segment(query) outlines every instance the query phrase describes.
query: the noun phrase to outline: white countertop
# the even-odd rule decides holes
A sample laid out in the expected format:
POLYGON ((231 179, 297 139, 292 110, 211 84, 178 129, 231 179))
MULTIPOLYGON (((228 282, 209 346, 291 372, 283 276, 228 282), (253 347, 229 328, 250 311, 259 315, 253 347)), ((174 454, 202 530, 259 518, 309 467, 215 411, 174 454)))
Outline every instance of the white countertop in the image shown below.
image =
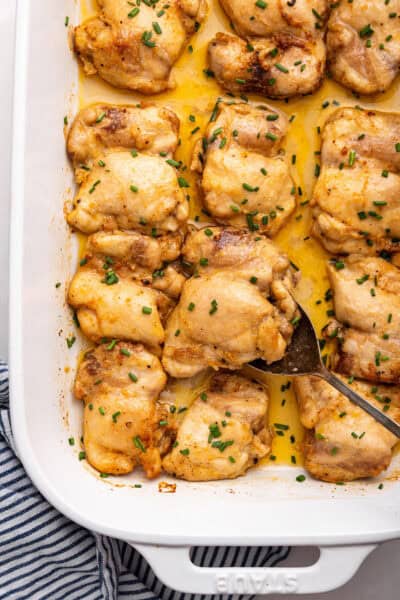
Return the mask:
MULTIPOLYGON (((0 65, 0 77, 1 103, 0 120, 1 142, 3 146, 0 152, 0 261, 0 356, 6 358, 8 353, 8 313, 8 239, 9 217, 10 176, 11 118, 12 92, 12 71, 14 36, 14 21, 16 0, 3 0, 0 4, 0 55, 2 59, 0 65)), ((397 600, 400 596, 400 541, 394 541, 382 545, 368 557, 352 581, 334 592, 310 596, 310 600, 378 600, 397 600)), ((295 599, 294 595, 284 596, 273 595, 265 598, 277 600, 295 599)), ((306 598, 302 595, 298 598, 306 598)))

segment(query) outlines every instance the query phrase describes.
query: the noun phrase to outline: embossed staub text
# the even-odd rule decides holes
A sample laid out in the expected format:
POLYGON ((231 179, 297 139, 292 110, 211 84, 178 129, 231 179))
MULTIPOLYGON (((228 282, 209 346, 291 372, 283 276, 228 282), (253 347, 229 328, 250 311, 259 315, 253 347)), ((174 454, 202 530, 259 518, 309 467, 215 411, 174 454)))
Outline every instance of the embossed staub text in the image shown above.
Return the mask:
POLYGON ((293 593, 298 591, 298 579, 296 574, 283 571, 278 573, 266 573, 256 574, 253 569, 246 571, 242 571, 240 574, 232 572, 217 574, 215 578, 216 590, 217 593, 237 594, 251 594, 276 593, 293 593))

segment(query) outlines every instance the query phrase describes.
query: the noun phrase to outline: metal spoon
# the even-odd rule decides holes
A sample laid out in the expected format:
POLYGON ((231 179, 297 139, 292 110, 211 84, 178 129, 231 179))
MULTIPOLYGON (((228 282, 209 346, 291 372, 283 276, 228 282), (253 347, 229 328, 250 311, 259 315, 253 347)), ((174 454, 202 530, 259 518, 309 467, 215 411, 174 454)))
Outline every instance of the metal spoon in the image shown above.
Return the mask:
POLYGON ((357 393, 340 378, 326 368, 322 360, 317 336, 311 321, 305 311, 298 305, 301 316, 300 321, 295 330, 284 357, 279 361, 268 364, 260 358, 248 364, 250 368, 259 371, 275 374, 291 376, 312 375, 322 378, 344 395, 353 403, 361 408, 392 433, 400 439, 400 425, 393 420, 357 393))

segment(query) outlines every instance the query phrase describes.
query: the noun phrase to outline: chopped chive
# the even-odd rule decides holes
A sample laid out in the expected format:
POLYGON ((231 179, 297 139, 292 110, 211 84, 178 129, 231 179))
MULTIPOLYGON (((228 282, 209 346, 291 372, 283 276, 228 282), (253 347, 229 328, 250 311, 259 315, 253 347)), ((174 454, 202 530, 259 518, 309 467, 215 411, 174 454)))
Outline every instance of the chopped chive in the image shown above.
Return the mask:
POLYGON ((117 423, 117 420, 120 415, 121 415, 121 411, 118 411, 112 414, 112 421, 115 423, 117 423))
POLYGON ((133 18, 139 14, 140 10, 138 7, 134 7, 128 14, 128 18, 133 18))
POLYGON ((171 166, 178 168, 181 166, 181 163, 173 159, 167 159, 166 162, 171 166))
POLYGON ((155 42, 151 40, 152 34, 152 32, 150 31, 144 31, 142 35, 142 43, 146 46, 152 48, 154 48, 156 44, 155 43, 155 42))
POLYGON ((283 73, 289 73, 289 71, 286 67, 279 63, 275 63, 275 65, 274 65, 277 69, 283 73))
POLYGON ((209 312, 210 315, 212 315, 216 313, 218 309, 218 305, 217 300, 213 299, 211 302, 211 306, 209 312))
POLYGON ((186 188, 190 187, 190 185, 185 178, 181 177, 178 177, 178 183, 181 188, 186 188))
POLYGON ((94 182, 92 186, 89 190, 89 194, 92 194, 95 190, 97 186, 101 183, 101 180, 98 180, 94 182))
POLYGON ((162 32, 162 30, 158 22, 152 22, 153 30, 154 30, 156 34, 160 35, 162 32))
POLYGON ((246 183, 242 183, 242 188, 246 190, 246 191, 253 192, 257 192, 259 189, 259 187, 255 186, 256 187, 249 185, 251 184, 246 183))
POLYGON ((270 141, 275 141, 277 140, 277 136, 274 134, 270 132, 267 132, 265 136, 266 138, 272 140, 270 141))
POLYGON ((133 438, 133 442, 136 448, 140 449, 142 452, 146 452, 146 449, 140 437, 138 435, 133 438))
POLYGON ((360 30, 359 31, 359 35, 361 38, 368 37, 372 35, 373 35, 374 31, 371 26, 370 24, 369 24, 365 26, 360 30))
POLYGON ((71 338, 66 338, 67 347, 70 349, 72 347, 76 340, 76 337, 74 336, 69 337, 71 338))

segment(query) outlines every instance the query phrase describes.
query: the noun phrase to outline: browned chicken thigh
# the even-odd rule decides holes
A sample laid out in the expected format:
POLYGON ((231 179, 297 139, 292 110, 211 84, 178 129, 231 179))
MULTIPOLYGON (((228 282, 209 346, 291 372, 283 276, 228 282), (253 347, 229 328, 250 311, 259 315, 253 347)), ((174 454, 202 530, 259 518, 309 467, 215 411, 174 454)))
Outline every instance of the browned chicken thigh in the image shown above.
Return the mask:
MULTIPOLYGON (((207 387, 181 416, 174 413, 176 439, 171 450, 163 459, 162 465, 164 470, 173 476, 190 481, 206 481, 235 478, 242 474, 270 452, 272 437, 266 424, 268 407, 268 393, 262 386, 244 377, 224 372, 213 376, 207 387)), ((172 415, 167 413, 169 422, 172 415)))
POLYGON ((354 91, 361 94, 372 94, 386 91, 398 73, 400 62, 400 0, 351 0, 342 0, 333 4, 333 8, 328 24, 327 43, 329 70, 335 80, 354 91))
POLYGON ((400 248, 400 115, 356 108, 340 108, 332 114, 325 124, 322 134, 321 159, 321 171, 313 193, 312 205, 315 219, 313 231, 328 251, 335 253, 350 253, 375 254, 382 251, 395 252, 400 248))
POLYGON ((331 323, 326 334, 332 338, 339 338, 339 348, 336 369, 349 375, 379 382, 400 383, 400 270, 381 258, 357 256, 353 255, 328 266, 328 273, 333 294, 335 313, 338 323, 331 323))
POLYGON ((183 188, 187 185, 186 180, 178 175, 178 163, 171 158, 178 144, 179 120, 172 111, 152 106, 142 107, 117 106, 96 104, 82 110, 73 122, 68 138, 68 152, 75 168, 76 178, 80 186, 67 216, 68 224, 86 234, 94 233, 101 230, 134 229, 153 236, 175 231, 185 226, 188 216, 188 204, 183 188))
POLYGON ((113 149, 103 153, 101 157, 86 174, 74 199, 72 209, 67 216, 68 223, 73 227, 87 234, 101 230, 126 229, 136 229, 153 236, 163 233, 176 231, 186 224, 188 216, 188 204, 175 167, 164 157, 113 149))
POLYGON ((209 56, 210 66, 220 84, 225 88, 233 92, 255 92, 273 98, 279 98, 311 93, 319 87, 325 73, 326 50, 324 40, 324 36, 330 3, 326 0, 298 0, 294 2, 284 2, 280 0, 257 1, 251 0, 219 0, 238 36, 219 32, 209 44, 209 56))
POLYGON ((292 270, 288 259, 274 244, 262 236, 236 229, 206 228, 188 235, 183 252, 184 260, 193 265, 194 276, 185 282, 179 303, 168 320, 163 357, 163 363, 168 373, 174 377, 190 377, 210 366, 216 369, 222 367, 237 369, 245 363, 260 357, 269 362, 281 359, 291 338, 298 311, 291 294, 296 283, 296 276, 292 270))
POLYGON ((204 203, 208 212, 220 223, 262 231, 273 236, 288 219, 295 207, 294 185, 282 147, 282 142, 286 134, 288 125, 286 116, 266 106, 255 107, 244 103, 230 104, 218 102, 215 117, 209 124, 204 138, 196 144, 193 155, 192 168, 202 174, 201 186, 204 194, 204 203))
POLYGON ((139 91, 145 94, 158 93, 175 86, 170 71, 184 49, 190 37, 197 29, 200 23, 205 17, 207 6, 206 0, 172 0, 164 4, 153 1, 136 3, 123 0, 98 0, 100 11, 98 15, 87 20, 75 29, 74 42, 75 51, 87 75, 98 74, 113 86, 139 91))
MULTIPOLYGON (((376 476, 388 467, 392 458, 392 451, 397 441, 396 437, 362 410, 354 405, 345 397, 328 384, 317 377, 301 377, 294 379, 295 390, 300 412, 301 423, 308 429, 303 444, 305 468, 315 477, 324 481, 335 482, 351 481, 360 478, 376 476)), ((351 384, 355 390, 381 409, 385 409, 390 417, 400 421, 400 390, 398 386, 374 385, 356 380, 351 384)))
POLYGON ((161 237, 156 239, 134 232, 115 232, 111 233, 99 233, 89 237, 85 256, 69 287, 68 300, 71 306, 76 309, 82 332, 90 339, 99 342, 102 338, 115 339, 122 339, 141 342, 158 355, 160 351, 160 345, 164 340, 164 325, 167 317, 174 305, 174 300, 179 294, 185 278, 169 263, 178 257, 182 238, 178 235, 161 237))
POLYGON ((86 458, 91 465, 103 473, 119 475, 131 472, 138 465, 142 465, 148 477, 156 477, 161 469, 160 453, 156 445, 158 422, 156 402, 166 383, 166 376, 158 359, 147 351, 142 345, 125 342, 119 342, 111 346, 104 344, 87 352, 79 367, 74 388, 75 396, 85 402, 83 435, 86 458))
POLYGON ((84 108, 76 116, 69 131, 67 141, 67 151, 73 164, 78 182, 84 179, 88 170, 93 167, 95 159, 100 159, 104 151, 111 148, 115 149, 144 152, 155 155, 162 153, 171 157, 177 148, 179 136, 179 120, 175 113, 166 108, 152 105, 114 105, 97 103, 84 108))

